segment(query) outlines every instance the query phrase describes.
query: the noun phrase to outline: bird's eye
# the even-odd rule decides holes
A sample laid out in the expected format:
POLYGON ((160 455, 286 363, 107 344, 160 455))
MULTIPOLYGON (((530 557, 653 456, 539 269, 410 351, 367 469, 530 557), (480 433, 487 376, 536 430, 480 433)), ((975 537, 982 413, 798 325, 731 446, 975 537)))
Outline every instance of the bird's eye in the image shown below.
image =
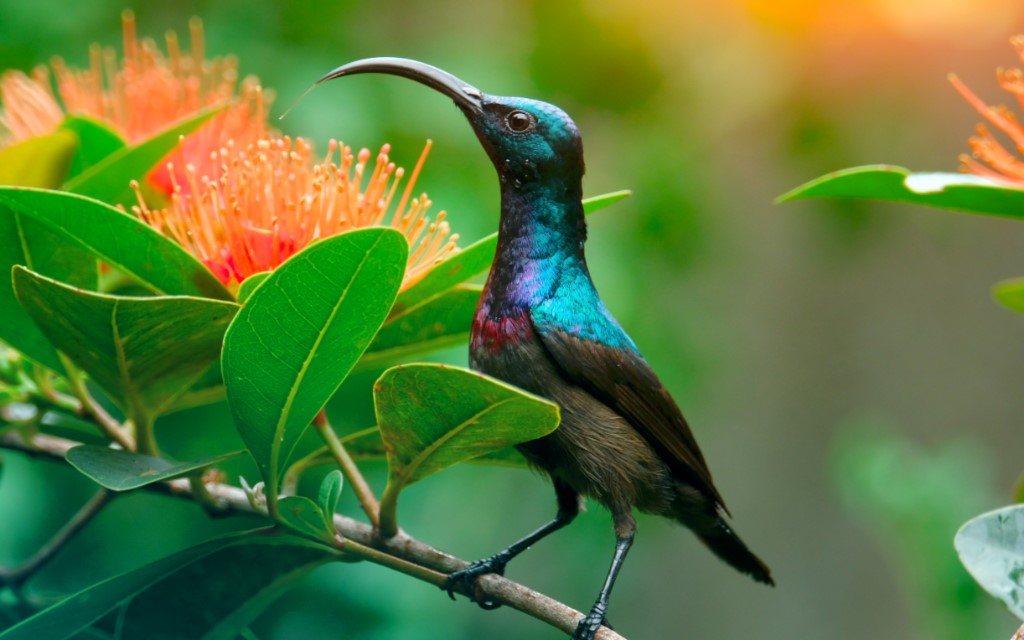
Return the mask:
POLYGON ((517 133, 522 133, 532 129, 535 124, 535 120, 532 115, 524 111, 517 110, 509 113, 506 117, 506 123, 510 130, 517 133))

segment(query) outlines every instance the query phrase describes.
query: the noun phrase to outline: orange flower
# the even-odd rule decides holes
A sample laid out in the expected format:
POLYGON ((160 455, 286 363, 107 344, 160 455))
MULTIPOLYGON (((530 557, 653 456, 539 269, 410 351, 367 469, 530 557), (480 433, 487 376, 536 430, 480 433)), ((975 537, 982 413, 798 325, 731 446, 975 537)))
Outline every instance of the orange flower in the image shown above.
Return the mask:
POLYGON ((0 103, 3 107, 0 111, 0 148, 52 132, 64 118, 64 114, 51 92, 45 69, 40 67, 31 77, 19 71, 7 71, 0 78, 0 103))
MULTIPOLYGON (((230 57, 206 59, 202 23, 198 18, 189 22, 191 51, 181 51, 176 34, 169 32, 166 37, 167 55, 163 54, 153 40, 137 38, 134 15, 127 11, 122 14, 124 56, 119 62, 115 50, 94 45, 90 51, 90 67, 84 70, 75 70, 56 57, 51 63, 61 108, 50 89, 50 81, 45 67, 38 68, 31 78, 16 72, 6 74, 0 84, 0 135, 6 129, 0 145, 12 143, 56 129, 65 113, 90 117, 107 125, 129 143, 137 143, 207 107, 232 101, 232 105, 187 137, 178 150, 179 157, 205 170, 211 154, 222 146, 222 140, 232 139, 244 147, 266 136, 263 94, 256 78, 246 78, 239 87, 237 59, 230 57)), ((171 193, 172 183, 162 161, 150 180, 165 193, 171 193)))
MULTIPOLYGON (((1019 156, 1024 155, 1024 128, 1012 111, 1005 106, 989 106, 961 82, 956 75, 951 74, 948 79, 968 102, 995 127, 1009 137, 1016 149, 1016 154, 1005 147, 983 123, 977 126, 977 135, 969 139, 972 155, 963 154, 959 157, 963 171, 1005 182, 1016 183, 1019 187, 1024 181, 1024 160, 1019 156)), ((1024 71, 1016 68, 1007 70, 999 68, 996 73, 999 84, 1006 91, 1015 95, 1020 105, 1024 108, 1024 71)), ((1024 36, 1016 36, 1010 41, 1024 62, 1024 36)))
POLYGON ((391 217, 387 216, 404 171, 388 160, 390 146, 384 144, 368 177, 366 173, 371 152, 364 148, 354 157, 350 148, 331 140, 326 158, 315 161, 311 145, 301 138, 276 137, 239 149, 231 141, 216 154, 218 170, 209 176, 202 175, 191 165, 185 168, 187 184, 174 184, 167 209, 150 210, 135 182, 139 206, 132 208, 136 215, 181 244, 211 269, 223 283, 233 288, 253 273, 271 270, 312 241, 357 228, 384 225, 401 230, 410 244, 410 254, 403 289, 411 285, 456 249, 457 234, 452 236, 443 211, 433 223, 425 215, 432 202, 424 194, 412 199, 413 186, 431 146, 428 141, 391 217), (340 157, 338 164, 332 160, 337 152, 340 157))

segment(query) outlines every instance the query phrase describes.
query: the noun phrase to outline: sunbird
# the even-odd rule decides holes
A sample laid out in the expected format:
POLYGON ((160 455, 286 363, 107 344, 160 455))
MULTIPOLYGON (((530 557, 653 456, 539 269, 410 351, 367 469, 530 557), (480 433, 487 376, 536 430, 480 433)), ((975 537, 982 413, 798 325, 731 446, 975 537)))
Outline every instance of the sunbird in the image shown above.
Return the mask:
MULTIPOLYGON (((451 574, 443 587, 451 596, 458 585, 469 594, 476 578, 487 573, 503 574, 508 562, 541 539, 575 520, 587 495, 610 509, 617 541, 608 575, 589 613, 579 622, 572 639, 591 640, 604 622, 610 594, 636 532, 633 509, 671 518, 687 526, 717 557, 759 582, 774 585, 769 568, 741 541, 724 518, 728 512, 695 439, 679 408, 630 338, 602 302, 591 279, 584 252, 587 230, 582 202, 582 180, 585 168, 581 136, 573 120, 557 106, 531 99, 488 95, 439 68, 411 59, 380 57, 355 61, 336 68, 317 82, 362 73, 392 74, 419 82, 451 98, 468 120, 494 166, 500 179, 501 210, 496 254, 472 322, 469 352, 470 367, 557 403, 562 422, 550 435, 516 446, 527 460, 551 477, 558 502, 554 519, 496 554, 451 574)), ((491 609, 498 604, 484 599, 479 605, 491 609)))

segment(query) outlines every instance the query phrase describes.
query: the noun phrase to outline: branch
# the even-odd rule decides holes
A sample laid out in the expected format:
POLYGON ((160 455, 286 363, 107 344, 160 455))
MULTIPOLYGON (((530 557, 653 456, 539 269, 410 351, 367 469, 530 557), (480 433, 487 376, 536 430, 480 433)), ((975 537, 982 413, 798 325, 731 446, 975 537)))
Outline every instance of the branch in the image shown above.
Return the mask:
MULTIPOLYGON (((440 587, 448 573, 465 568, 469 563, 438 550, 409 536, 401 531, 393 538, 382 540, 375 536, 371 526, 340 514, 334 514, 335 527, 340 535, 354 543, 349 549, 370 561, 399 571, 440 587), (370 553, 362 553, 361 549, 369 548, 370 553)), ((496 574, 489 574, 477 579, 474 597, 478 601, 486 599, 506 605, 570 634, 585 615, 556 600, 496 574)), ((44 434, 37 434, 26 440, 16 431, 11 430, 0 434, 0 447, 22 451, 32 455, 63 460, 67 451, 80 443, 44 434)), ((242 488, 218 483, 208 483, 205 489, 230 513, 266 516, 254 510, 242 488)), ((182 498, 193 499, 192 487, 188 479, 181 478, 164 482, 147 485, 146 489, 182 498)), ((625 640, 623 637, 603 626, 596 635, 596 640, 625 640)), ((459 589, 455 589, 464 595, 470 595, 459 589)))
POLYGON ((17 589, 32 575, 51 561, 64 546, 91 521, 96 517, 111 500, 113 496, 107 489, 101 489, 87 502, 80 509, 52 538, 31 557, 18 567, 10 570, 0 570, 0 583, 5 583, 17 589))

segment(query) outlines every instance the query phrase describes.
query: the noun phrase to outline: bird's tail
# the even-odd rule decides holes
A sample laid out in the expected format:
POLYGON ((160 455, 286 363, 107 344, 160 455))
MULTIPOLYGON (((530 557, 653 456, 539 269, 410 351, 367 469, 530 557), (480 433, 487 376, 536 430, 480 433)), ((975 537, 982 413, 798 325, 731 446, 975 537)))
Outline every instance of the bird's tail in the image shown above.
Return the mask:
POLYGON ((767 565, 749 550, 742 540, 737 536, 723 519, 719 516, 716 523, 710 528, 695 532, 704 544, 721 559, 739 571, 750 576, 756 581, 773 586, 774 582, 767 565))

